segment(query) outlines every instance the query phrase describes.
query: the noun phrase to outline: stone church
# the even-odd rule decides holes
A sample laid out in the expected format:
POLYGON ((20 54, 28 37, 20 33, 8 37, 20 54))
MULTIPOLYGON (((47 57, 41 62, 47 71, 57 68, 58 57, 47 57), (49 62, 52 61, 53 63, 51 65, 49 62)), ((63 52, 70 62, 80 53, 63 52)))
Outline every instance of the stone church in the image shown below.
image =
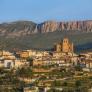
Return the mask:
POLYGON ((55 45, 55 51, 58 52, 62 52, 66 53, 73 52, 74 48, 73 43, 70 42, 68 38, 64 38, 63 41, 62 41, 59 43, 55 45))

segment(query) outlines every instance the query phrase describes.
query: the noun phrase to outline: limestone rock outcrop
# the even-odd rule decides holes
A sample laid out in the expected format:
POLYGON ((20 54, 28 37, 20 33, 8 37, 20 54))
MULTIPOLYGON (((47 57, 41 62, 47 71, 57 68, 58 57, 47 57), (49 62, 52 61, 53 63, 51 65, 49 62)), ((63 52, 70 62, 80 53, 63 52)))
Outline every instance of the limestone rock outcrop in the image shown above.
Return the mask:
POLYGON ((92 32, 92 21, 79 21, 65 22, 58 22, 48 21, 43 23, 42 23, 40 27, 40 30, 42 33, 47 32, 59 31, 68 30, 66 31, 71 30, 69 31, 73 30, 77 30, 82 31, 92 32))
POLYGON ((89 21, 77 21, 63 22, 49 21, 48 21, 38 24, 31 21, 19 21, 15 22, 7 23, 0 24, 0 36, 7 36, 11 37, 18 36, 18 37, 21 36, 30 35, 38 33, 44 33, 58 31, 66 31, 64 30, 68 31, 72 31, 70 30, 77 31, 81 31, 92 32, 92 20, 87 20, 89 21))

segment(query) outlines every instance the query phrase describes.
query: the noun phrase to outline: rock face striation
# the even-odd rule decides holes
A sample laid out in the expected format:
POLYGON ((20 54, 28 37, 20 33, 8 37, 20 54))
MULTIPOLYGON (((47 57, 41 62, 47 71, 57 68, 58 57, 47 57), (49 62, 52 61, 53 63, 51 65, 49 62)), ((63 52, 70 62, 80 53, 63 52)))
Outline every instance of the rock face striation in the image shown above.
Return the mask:
POLYGON ((43 33, 46 32, 60 31, 66 30, 67 31, 71 30, 69 31, 73 30, 77 30, 82 31, 92 32, 92 21, 80 21, 66 22, 56 22, 52 21, 49 21, 42 23, 39 30, 43 33))
POLYGON ((38 33, 44 33, 58 31, 66 31, 64 30, 68 31, 72 31, 70 30, 77 31, 81 31, 92 32, 92 21, 90 20, 86 21, 77 21, 63 22, 48 21, 38 24, 37 24, 31 21, 19 21, 8 23, 6 23, 0 24, 0 36, 6 36, 10 37, 19 36, 30 35, 38 33))
POLYGON ((41 24, 38 25, 38 31, 39 29, 41 33, 49 32, 53 32, 57 30, 59 27, 59 23, 54 21, 48 21, 46 22, 45 22, 41 24))

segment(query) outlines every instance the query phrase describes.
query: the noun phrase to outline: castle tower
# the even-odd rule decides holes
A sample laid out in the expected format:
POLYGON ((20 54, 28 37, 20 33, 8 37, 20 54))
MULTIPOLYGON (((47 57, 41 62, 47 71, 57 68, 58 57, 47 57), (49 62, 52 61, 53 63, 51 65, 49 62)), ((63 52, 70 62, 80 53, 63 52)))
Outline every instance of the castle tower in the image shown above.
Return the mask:
POLYGON ((66 38, 63 39, 62 47, 62 51, 65 52, 69 52, 70 49, 69 40, 66 38))
POLYGON ((71 44, 71 52, 75 51, 74 50, 74 46, 72 42, 71 44))
POLYGON ((62 47, 60 43, 58 43, 55 48, 56 50, 56 52, 61 52, 62 51, 62 47))

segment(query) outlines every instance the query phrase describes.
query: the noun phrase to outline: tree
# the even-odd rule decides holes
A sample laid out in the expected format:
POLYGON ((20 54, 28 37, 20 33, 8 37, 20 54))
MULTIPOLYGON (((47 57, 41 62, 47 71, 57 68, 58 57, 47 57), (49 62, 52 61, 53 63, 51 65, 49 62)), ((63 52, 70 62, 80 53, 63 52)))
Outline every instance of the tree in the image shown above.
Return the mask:
POLYGON ((33 62, 33 58, 32 57, 28 57, 27 60, 28 61, 30 66, 34 65, 32 64, 33 62))
POLYGON ((80 65, 76 65, 78 66, 75 66, 75 70, 78 71, 82 71, 82 67, 80 65))
POLYGON ((23 67, 23 68, 18 69, 16 72, 17 75, 21 77, 31 77, 33 73, 32 74, 32 69, 30 67, 26 68, 23 67))
POLYGON ((57 86, 61 86, 61 81, 58 81, 54 80, 52 86, 56 87, 57 86))
POLYGON ((76 88, 77 87, 80 87, 81 85, 81 81, 79 80, 78 79, 75 83, 76 88))
POLYGON ((65 81, 62 85, 63 86, 67 86, 69 84, 65 81))

